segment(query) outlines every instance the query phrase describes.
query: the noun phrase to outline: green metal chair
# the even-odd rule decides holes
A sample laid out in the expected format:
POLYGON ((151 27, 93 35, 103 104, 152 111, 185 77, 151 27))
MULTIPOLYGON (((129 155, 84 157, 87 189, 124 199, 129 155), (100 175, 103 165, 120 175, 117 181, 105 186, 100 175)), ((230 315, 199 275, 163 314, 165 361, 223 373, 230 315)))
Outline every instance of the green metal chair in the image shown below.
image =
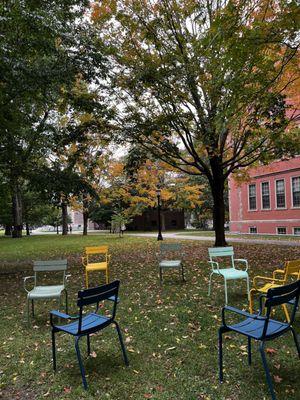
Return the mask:
MULTIPOLYGON (((34 301, 42 299, 59 299, 59 309, 60 307, 61 301, 60 301, 62 293, 65 292, 65 299, 66 313, 68 313, 68 297, 66 287, 66 282, 69 275, 66 275, 67 265, 67 259, 63 260, 35 261, 33 266, 34 276, 28 276, 24 278, 24 288, 27 293, 27 319, 29 325, 30 315, 30 301, 32 306, 32 314, 34 317, 34 301), (60 284, 46 285, 40 284, 41 275, 52 274, 57 272, 61 277, 60 284), (30 290, 27 289, 26 282, 30 279, 34 279, 34 287, 30 290)), ((58 279, 57 274, 55 274, 57 279, 58 279)))
POLYGON ((183 262, 181 258, 183 254, 181 250, 182 248, 180 243, 160 243, 159 262, 159 271, 160 283, 162 283, 162 271, 168 269, 178 269, 179 273, 182 277, 182 281, 185 281, 184 272, 184 267, 183 262))
POLYGON ((248 264, 247 260, 243 259, 234 259, 234 254, 233 247, 216 247, 208 249, 209 255, 209 262, 212 268, 209 280, 209 284, 208 295, 212 294, 211 293, 211 281, 214 274, 220 276, 224 279, 225 293, 225 304, 227 305, 228 301, 227 286, 227 281, 232 280, 245 279, 247 283, 247 288, 248 300, 250 300, 249 276, 247 271, 248 269, 248 264), (216 258, 220 259, 229 258, 230 260, 230 267, 220 268, 219 266, 219 262, 216 261, 216 258), (246 268, 242 270, 236 268, 236 262, 243 263, 245 264, 246 268))

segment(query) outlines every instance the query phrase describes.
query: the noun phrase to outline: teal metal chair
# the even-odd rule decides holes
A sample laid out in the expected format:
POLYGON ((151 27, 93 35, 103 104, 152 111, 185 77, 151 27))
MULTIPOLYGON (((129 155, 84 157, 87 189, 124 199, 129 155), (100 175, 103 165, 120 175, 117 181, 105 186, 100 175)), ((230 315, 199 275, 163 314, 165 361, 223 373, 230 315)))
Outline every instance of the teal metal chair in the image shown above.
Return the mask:
POLYGON ((24 278, 24 288, 27 293, 27 319, 29 325, 30 317, 30 301, 32 308, 32 314, 34 317, 34 300, 51 299, 57 299, 59 302, 59 309, 61 304, 61 296, 64 291, 65 295, 65 301, 66 313, 68 313, 68 296, 66 286, 67 279, 69 275, 66 275, 67 265, 67 259, 63 260, 35 261, 33 266, 34 276, 28 276, 24 278), (55 284, 47 285, 41 283, 42 275, 51 275, 51 280, 53 280, 54 276, 59 284, 55 284), (34 279, 34 287, 30 290, 27 289, 26 284, 29 279, 34 279))
POLYGON ((224 279, 225 293, 225 304, 228 305, 227 281, 234 280, 245 279, 247 283, 247 288, 248 300, 250 300, 250 291, 249 282, 248 267, 248 263, 246 259, 235 259, 233 247, 217 247, 208 249, 209 257, 209 262, 211 266, 212 270, 209 279, 209 283, 208 294, 210 297, 211 291, 211 285, 212 277, 215 275, 222 277, 224 279), (229 267, 220 268, 219 261, 215 260, 220 258, 225 259, 229 259, 230 263, 229 267), (246 269, 242 270, 236 268, 236 263, 243 263, 246 269))
MULTIPOLYGON (((222 325, 219 330, 219 380, 223 383, 223 354, 222 337, 224 333, 232 331, 247 337, 248 345, 248 364, 251 365, 251 339, 260 342, 259 348, 268 385, 272 400, 276 400, 276 396, 274 390, 270 372, 268 367, 264 348, 266 342, 277 338, 289 332, 292 332, 299 359, 300 357, 300 347, 296 333, 293 327, 297 307, 299 302, 300 288, 300 280, 291 284, 269 289, 267 293, 260 296, 260 309, 258 314, 252 314, 229 306, 225 306, 222 311, 222 325), (287 304, 292 304, 292 310, 291 317, 289 322, 283 322, 276 320, 270 318, 273 308, 277 306, 281 306, 287 304), (228 312, 241 316, 238 323, 228 324, 225 317, 228 312)), ((296 373, 293 368, 290 373, 296 373)))
POLYGON ((161 284, 163 279, 162 274, 163 270, 174 269, 178 269, 180 276, 181 274, 182 281, 185 281, 184 272, 184 267, 182 257, 183 253, 182 252, 182 248, 180 243, 160 243, 159 262, 159 272, 160 282, 161 284))

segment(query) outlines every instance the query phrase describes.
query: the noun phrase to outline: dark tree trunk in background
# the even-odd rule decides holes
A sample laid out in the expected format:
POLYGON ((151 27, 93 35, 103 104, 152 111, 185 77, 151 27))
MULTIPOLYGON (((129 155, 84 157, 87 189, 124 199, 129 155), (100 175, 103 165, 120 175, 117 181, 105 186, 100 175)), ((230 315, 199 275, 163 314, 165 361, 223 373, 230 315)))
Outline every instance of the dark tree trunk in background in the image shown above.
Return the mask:
POLYGON ((57 225, 56 228, 56 233, 59 234, 59 225, 57 225))
POLYGON ((88 231, 87 233, 88 229, 88 219, 89 215, 88 211, 84 211, 83 214, 83 235, 87 235, 88 231))
POLYGON ((213 198, 214 205, 213 208, 213 220, 215 235, 215 246, 220 247, 227 246, 225 235, 225 231, 224 227, 225 221, 225 212, 224 195, 225 179, 223 175, 223 170, 219 159, 220 158, 216 157, 211 160, 211 166, 213 175, 213 179, 210 182, 213 198))
POLYGON ((89 215, 88 208, 88 200, 84 198, 83 203, 83 235, 87 235, 88 231, 88 219, 89 215))
POLYGON ((62 235, 67 235, 68 233, 68 217, 67 208, 67 204, 68 203, 64 202, 61 204, 62 212, 62 235))
POLYGON ((11 236, 12 232, 12 226, 10 225, 5 225, 5 231, 4 235, 7 236, 11 236))
POLYGON ((30 236, 30 230, 29 225, 30 224, 26 223, 26 235, 29 236, 30 236))
POLYGON ((22 202, 20 188, 18 182, 15 182, 12 187, 12 206, 13 224, 12 237, 15 238, 21 238, 22 236, 23 223, 22 218, 22 202))

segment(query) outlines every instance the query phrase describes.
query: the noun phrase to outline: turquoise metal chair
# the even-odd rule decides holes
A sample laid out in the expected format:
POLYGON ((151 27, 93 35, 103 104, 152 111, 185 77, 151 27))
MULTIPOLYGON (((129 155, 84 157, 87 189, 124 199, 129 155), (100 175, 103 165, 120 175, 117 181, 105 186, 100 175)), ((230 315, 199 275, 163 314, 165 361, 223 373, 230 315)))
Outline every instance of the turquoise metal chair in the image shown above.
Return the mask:
POLYGON ((212 277, 215 275, 222 277, 224 279, 225 293, 225 304, 228 305, 227 281, 234 280, 245 279, 247 283, 247 288, 248 300, 250 300, 250 291, 249 282, 248 267, 248 263, 246 259, 235 259, 234 254, 233 247, 217 247, 208 249, 209 257, 209 262, 212 268, 209 280, 208 296, 211 294, 211 285, 212 277), (230 259, 230 267, 220 268, 219 262, 215 260, 220 258, 225 259, 230 259), (243 263, 246 269, 242 270, 236 268, 236 263, 243 263))
POLYGON ((247 337, 248 341, 248 364, 251 365, 251 339, 260 342, 259 348, 265 372, 268 385, 272 400, 276 400, 276 398, 270 373, 267 363, 264 347, 266 342, 278 338, 286 333, 291 332, 293 336, 299 359, 300 357, 300 346, 293 325, 297 308, 299 302, 300 288, 300 280, 291 284, 269 289, 267 293, 260 296, 260 308, 258 314, 253 314, 228 306, 224 307, 222 311, 222 325, 219 331, 219 381, 223 382, 223 363, 222 336, 224 333, 232 331, 247 337), (290 320, 288 323, 275 320, 270 318, 273 308, 277 306, 281 306, 287 304, 292 304, 293 308, 290 320), (226 321, 225 312, 229 312, 242 317, 240 321, 229 325, 226 321))
POLYGON ((159 271, 160 283, 162 283, 162 271, 169 269, 178 269, 180 276, 181 274, 182 281, 185 281, 184 272, 184 267, 182 259, 182 248, 180 243, 160 243, 159 264, 159 271))
POLYGON ((52 329, 52 344, 53 366, 54 371, 56 371, 56 357, 55 334, 58 332, 62 332, 73 336, 75 340, 75 347, 81 374, 84 390, 88 387, 86 379, 85 370, 82 361, 79 345, 79 341, 81 338, 86 336, 87 340, 87 345, 88 355, 90 355, 90 336, 112 324, 115 326, 119 339, 124 361, 126 366, 130 365, 128 359, 120 328, 115 319, 118 300, 119 282, 118 280, 105 285, 84 290, 78 292, 78 297, 77 304, 79 308, 78 316, 74 317, 57 311, 50 311, 50 321, 52 329), (112 310, 110 315, 104 315, 99 312, 100 308, 99 303, 106 300, 113 302, 112 310), (56 325, 54 322, 54 317, 71 321, 72 322, 61 325, 56 325), (84 313, 86 307, 95 305, 95 312, 84 313))
POLYGON ((30 301, 32 306, 32 314, 34 317, 34 300, 51 299, 57 299, 59 302, 59 309, 61 302, 61 296, 64 291, 65 295, 65 302, 66 312, 68 312, 68 296, 66 286, 67 279, 69 275, 66 275, 67 265, 67 260, 66 259, 62 260, 35 261, 33 266, 34 276, 28 276, 24 278, 24 288, 27 293, 27 319, 29 325, 30 317, 30 301), (51 275, 51 279, 53 280, 54 276, 59 284, 45 285, 40 282, 42 275, 51 275), (30 290, 27 289, 26 282, 30 279, 34 279, 34 287, 30 290), (60 276, 59 281, 57 274, 60 276))

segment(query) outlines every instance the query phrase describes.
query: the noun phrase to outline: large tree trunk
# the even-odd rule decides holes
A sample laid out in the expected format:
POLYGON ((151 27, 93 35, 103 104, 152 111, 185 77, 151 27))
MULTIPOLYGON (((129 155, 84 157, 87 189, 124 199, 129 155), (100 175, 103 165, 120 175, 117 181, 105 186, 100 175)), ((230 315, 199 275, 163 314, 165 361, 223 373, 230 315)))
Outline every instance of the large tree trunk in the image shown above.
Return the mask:
POLYGON ((62 202, 61 204, 62 212, 62 235, 67 235, 68 233, 68 217, 67 208, 67 204, 66 202, 62 202))
POLYGON ((218 158, 214 158, 211 163, 213 178, 210 182, 213 198, 214 203, 213 208, 213 220, 215 235, 215 246, 217 247, 228 246, 225 238, 225 231, 224 227, 225 221, 225 215, 224 192, 225 180, 223 175, 223 171, 218 158))
POLYGON ((5 231, 4 235, 7 236, 11 236, 12 232, 12 226, 10 225, 5 225, 5 231))
POLYGON ((15 238, 21 238, 22 236, 23 223, 22 220, 22 202, 20 188, 18 183, 17 182, 13 184, 12 189, 12 208, 13 222, 13 226, 12 237, 15 238))

